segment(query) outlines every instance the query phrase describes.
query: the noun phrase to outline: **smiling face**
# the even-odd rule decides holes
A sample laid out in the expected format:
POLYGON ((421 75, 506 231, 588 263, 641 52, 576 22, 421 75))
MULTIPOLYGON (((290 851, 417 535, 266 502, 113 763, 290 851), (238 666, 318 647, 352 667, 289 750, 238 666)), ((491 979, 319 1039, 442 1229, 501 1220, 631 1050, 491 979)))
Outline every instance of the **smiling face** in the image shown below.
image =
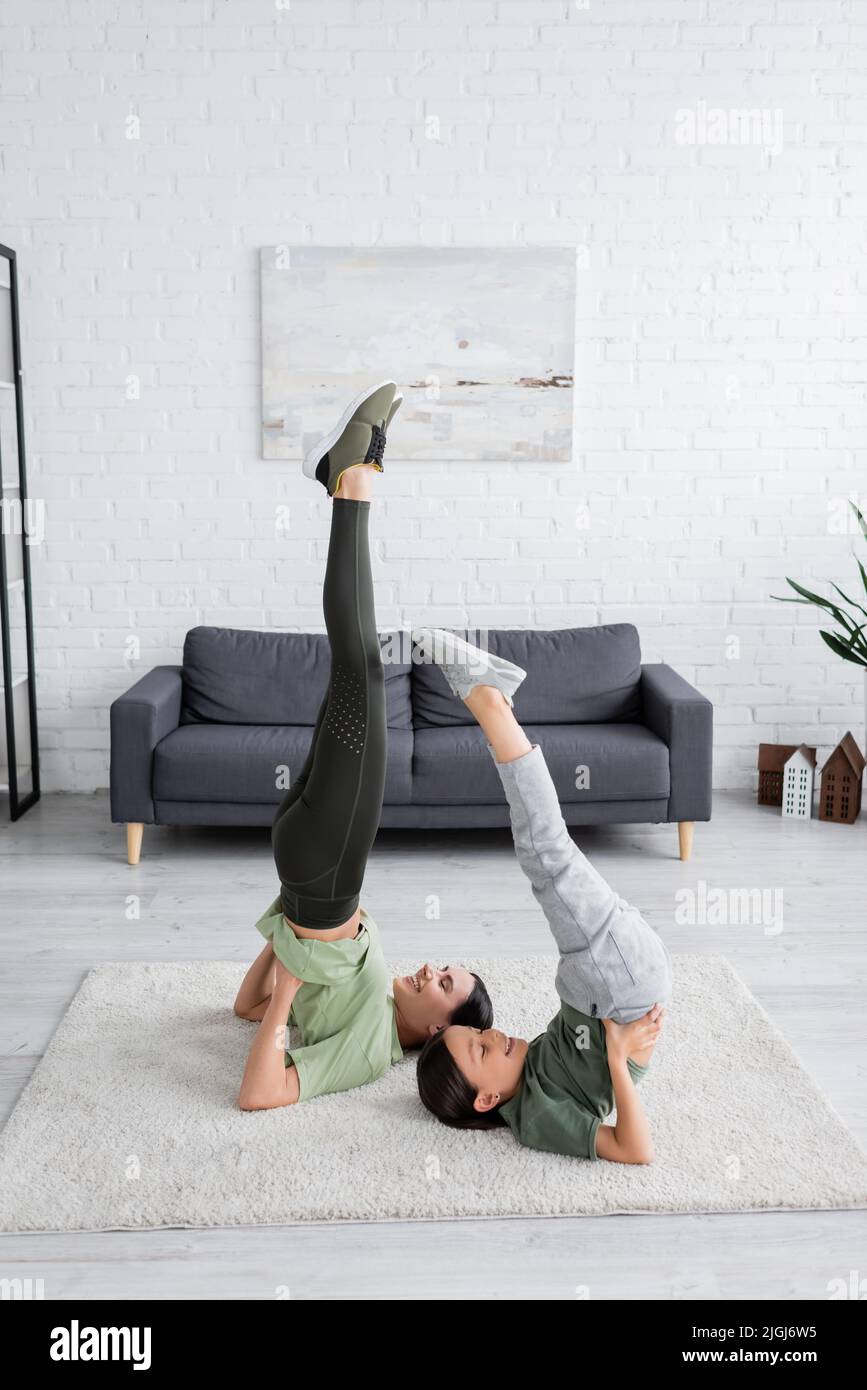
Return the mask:
POLYGON ((438 969, 425 962, 415 974, 395 978, 392 983, 393 994, 398 1012, 408 1027, 421 1035, 430 1036, 447 1026, 455 1010, 468 999, 476 984, 472 973, 461 967, 447 965, 438 969))
POLYGON ((448 1028, 444 1035, 444 1043, 460 1071, 468 1083, 477 1092, 474 1107, 479 1112, 487 1111, 508 1100, 515 1094, 521 1081, 528 1045, 526 1040, 513 1037, 495 1028, 483 1030, 457 1025, 448 1028))

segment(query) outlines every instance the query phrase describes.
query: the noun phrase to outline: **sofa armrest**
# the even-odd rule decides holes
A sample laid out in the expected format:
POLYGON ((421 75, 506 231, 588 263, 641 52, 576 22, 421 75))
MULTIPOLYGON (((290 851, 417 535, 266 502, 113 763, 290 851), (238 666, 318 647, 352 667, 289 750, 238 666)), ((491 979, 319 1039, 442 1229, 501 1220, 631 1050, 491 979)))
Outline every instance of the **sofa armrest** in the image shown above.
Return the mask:
POLYGON ((670 771, 669 821, 705 821, 711 819, 712 787, 713 708, 712 703, 667 664, 642 664, 641 687, 645 724, 669 747, 670 771))
POLYGON ((157 666, 146 674, 127 691, 113 702, 110 708, 110 793, 112 822, 153 824, 152 773, 153 752, 158 743, 179 725, 182 688, 182 666, 157 666))

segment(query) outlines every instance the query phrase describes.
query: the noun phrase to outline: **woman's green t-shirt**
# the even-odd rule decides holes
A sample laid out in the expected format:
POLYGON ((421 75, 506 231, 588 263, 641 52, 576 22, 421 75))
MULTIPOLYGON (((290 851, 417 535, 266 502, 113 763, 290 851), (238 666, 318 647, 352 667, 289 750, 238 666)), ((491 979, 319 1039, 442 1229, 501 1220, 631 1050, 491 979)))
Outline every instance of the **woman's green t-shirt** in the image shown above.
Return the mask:
POLYGON ((288 1021, 300 1030, 300 1046, 287 1046, 285 1062, 297 1067, 300 1099, 351 1089, 377 1079, 404 1055, 398 1038, 394 1002, 389 992, 390 983, 377 925, 363 907, 358 935, 332 941, 297 937, 284 919, 279 895, 255 925, 288 970, 304 982, 295 997, 288 1021))

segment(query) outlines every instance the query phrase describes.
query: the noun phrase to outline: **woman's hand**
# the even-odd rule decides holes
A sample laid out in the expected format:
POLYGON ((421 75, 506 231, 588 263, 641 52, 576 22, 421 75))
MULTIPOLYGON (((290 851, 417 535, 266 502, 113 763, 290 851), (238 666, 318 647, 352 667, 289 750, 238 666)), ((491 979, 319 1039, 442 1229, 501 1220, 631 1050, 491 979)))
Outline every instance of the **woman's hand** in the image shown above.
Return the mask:
POLYGON ((602 1020, 606 1033, 606 1045, 609 1061, 619 1061, 646 1050, 652 1050, 661 1032, 666 1009, 657 1003, 642 1017, 629 1024, 620 1024, 609 1018, 602 1020))
POLYGON ((281 987, 300 987, 303 981, 290 972, 279 958, 275 955, 274 960, 274 984, 275 990, 281 987))

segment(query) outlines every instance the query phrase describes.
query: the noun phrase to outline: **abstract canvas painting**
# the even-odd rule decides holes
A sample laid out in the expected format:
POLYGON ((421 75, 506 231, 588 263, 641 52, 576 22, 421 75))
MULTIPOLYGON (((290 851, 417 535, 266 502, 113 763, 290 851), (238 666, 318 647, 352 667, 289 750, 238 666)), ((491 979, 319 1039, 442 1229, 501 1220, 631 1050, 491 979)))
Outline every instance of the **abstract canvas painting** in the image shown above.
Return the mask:
POLYGON ((346 402, 370 383, 393 378, 405 397, 388 443, 392 454, 404 459, 488 461, 570 461, 572 454, 572 433, 576 249, 572 248, 306 248, 282 246, 261 250, 263 456, 268 459, 298 459, 336 422, 346 402))

